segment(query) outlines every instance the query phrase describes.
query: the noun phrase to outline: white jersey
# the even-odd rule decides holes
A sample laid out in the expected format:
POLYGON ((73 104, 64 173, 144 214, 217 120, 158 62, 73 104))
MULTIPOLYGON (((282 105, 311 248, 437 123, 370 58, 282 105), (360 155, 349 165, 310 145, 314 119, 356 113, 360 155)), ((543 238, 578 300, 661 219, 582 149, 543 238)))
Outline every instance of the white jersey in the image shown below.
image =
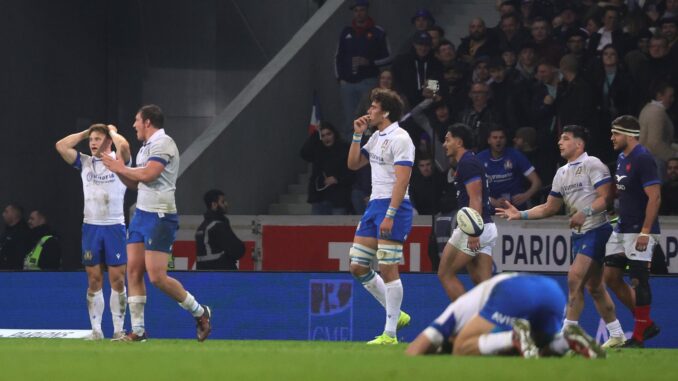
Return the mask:
MULTIPOLYGON (((73 166, 81 172, 84 200, 84 223, 95 225, 111 225, 124 224, 124 198, 126 187, 122 182, 117 175, 112 172, 105 167, 101 159, 78 152, 73 166)), ((110 156, 115 158, 115 152, 111 152, 110 156)))
POLYGON ((149 161, 156 161, 163 164, 164 168, 159 177, 153 181, 147 183, 139 182, 137 202, 136 208, 147 212, 162 213, 177 213, 175 198, 176 183, 179 169, 179 153, 176 145, 172 138, 166 135, 164 129, 159 129, 144 143, 136 157, 136 167, 145 167, 149 161))
MULTIPOLYGON (((608 168, 597 158, 584 153, 575 160, 559 168, 553 180, 551 195, 557 197, 563 198, 564 203, 573 211, 579 211, 592 206, 593 201, 597 198, 597 188, 602 185, 612 181, 608 168)), ((605 224, 608 221, 606 212, 602 211, 587 218, 578 233, 582 233, 605 224)))
MULTIPOLYGON (((404 129, 400 128, 396 121, 381 132, 376 131, 362 148, 360 152, 369 158, 371 168, 372 191, 370 200, 379 199, 391 199, 393 187, 396 181, 395 170, 395 165, 402 165, 412 167, 414 162, 415 148, 409 135, 404 129)), ((405 199, 410 198, 406 189, 405 199)))
POLYGON ((495 276, 479 284, 475 287, 461 296, 449 305, 441 315, 426 329, 425 333, 435 345, 440 345, 444 339, 438 327, 442 327, 450 323, 451 318, 455 328, 450 332, 452 336, 456 336, 473 317, 477 315, 486 304, 493 289, 497 284, 505 280, 518 275, 518 273, 504 273, 495 276))

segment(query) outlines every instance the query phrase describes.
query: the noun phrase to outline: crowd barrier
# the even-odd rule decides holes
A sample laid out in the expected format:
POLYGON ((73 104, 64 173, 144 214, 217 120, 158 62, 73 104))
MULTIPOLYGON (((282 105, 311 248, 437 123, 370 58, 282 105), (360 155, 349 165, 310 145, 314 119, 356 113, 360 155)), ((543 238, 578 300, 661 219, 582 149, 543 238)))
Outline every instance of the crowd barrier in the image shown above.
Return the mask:
MULTIPOLYGON (((173 273, 200 302, 210 305, 213 310, 213 338, 235 340, 247 339, 294 340, 366 341, 383 332, 384 310, 348 273, 210 272, 178 271, 173 273)), ((0 330, 14 329, 15 336, 21 336, 22 330, 56 330, 89 329, 89 321, 86 306, 86 276, 84 272, 0 272, 0 289, 4 290, 0 303, 0 330)), ((403 309, 412 315, 412 324, 398 333, 400 339, 410 341, 436 317, 441 313, 449 302, 434 274, 413 274, 403 274, 404 294, 403 309)), ((147 330, 151 338, 195 338, 195 322, 186 311, 149 284, 145 317, 147 330)), ((652 316, 662 329, 660 335, 647 343, 647 347, 678 347, 678 328, 672 325, 678 310, 674 294, 678 288, 678 278, 670 276, 652 278, 653 301, 652 316)), ((587 295, 586 307, 580 321, 584 328, 602 342, 608 337, 605 328, 587 295)), ((618 315, 626 331, 632 331, 633 323, 631 313, 617 302, 618 315)), ((110 337, 112 329, 110 315, 107 305, 104 317, 104 332, 110 337)), ((565 291, 567 277, 563 275, 551 275, 556 279, 565 291)), ((468 276, 462 276, 462 280, 467 287, 471 286, 468 276)), ((109 294, 108 286, 105 287, 106 302, 109 294)), ((129 313, 125 325, 129 330, 129 313)))
MULTIPOLYGON (((240 270, 287 271, 348 271, 348 253, 360 216, 229 216, 235 232, 247 245, 247 253, 240 262, 240 270)), ((573 259, 571 251, 571 234, 566 217, 561 216, 537 221, 507 221, 496 218, 498 237, 493 252, 493 257, 496 271, 567 272, 573 259)), ((404 246, 404 258, 400 267, 400 272, 430 272, 432 267, 428 254, 431 216, 415 216, 413 228, 404 246)), ((178 269, 191 270, 195 265, 195 251, 194 232, 202 220, 202 216, 181 216, 178 238, 175 248, 178 269)), ((666 255, 669 273, 678 275, 678 217, 662 217, 660 243, 666 255)))

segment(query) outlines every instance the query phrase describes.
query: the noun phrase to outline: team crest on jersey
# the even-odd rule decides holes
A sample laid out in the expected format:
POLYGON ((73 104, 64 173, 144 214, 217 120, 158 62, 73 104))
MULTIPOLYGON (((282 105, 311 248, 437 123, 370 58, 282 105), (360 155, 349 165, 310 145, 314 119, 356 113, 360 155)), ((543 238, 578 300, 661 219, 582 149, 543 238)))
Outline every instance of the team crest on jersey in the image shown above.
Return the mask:
POLYGON ((381 147, 382 151, 386 149, 390 143, 390 139, 387 139, 383 141, 381 147))
POLYGON ((580 166, 576 169, 575 174, 575 176, 578 176, 582 174, 582 167, 580 166))
POLYGON ((508 171, 512 170, 513 166, 513 164, 511 160, 506 160, 504 163, 504 169, 508 171))

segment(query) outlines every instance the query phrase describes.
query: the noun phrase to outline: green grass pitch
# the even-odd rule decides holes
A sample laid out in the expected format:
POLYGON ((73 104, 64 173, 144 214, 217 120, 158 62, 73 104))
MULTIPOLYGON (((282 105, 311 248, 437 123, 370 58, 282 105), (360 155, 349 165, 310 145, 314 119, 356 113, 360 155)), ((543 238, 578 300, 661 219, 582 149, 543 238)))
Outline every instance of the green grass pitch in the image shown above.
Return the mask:
POLYGON ((334 380, 351 381, 374 380, 441 380, 467 381, 472 380, 572 380, 676 380, 678 376, 678 350, 660 349, 635 350, 631 349, 611 351, 606 360, 588 360, 581 358, 552 358, 533 360, 511 357, 485 357, 463 358, 444 355, 409 358, 403 354, 406 344, 389 347, 369 347, 363 343, 284 341, 237 341, 209 340, 203 343, 187 340, 168 340, 152 339, 145 343, 86 342, 77 340, 37 339, 1 339, 0 344, 0 380, 74 381, 79 380, 253 380, 334 380))

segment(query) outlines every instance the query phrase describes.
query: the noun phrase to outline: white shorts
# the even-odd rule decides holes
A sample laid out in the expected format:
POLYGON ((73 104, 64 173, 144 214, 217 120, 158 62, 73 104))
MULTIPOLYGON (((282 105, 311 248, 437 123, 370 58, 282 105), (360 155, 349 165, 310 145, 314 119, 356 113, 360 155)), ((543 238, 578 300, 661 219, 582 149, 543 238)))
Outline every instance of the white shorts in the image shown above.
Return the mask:
POLYGON ((458 228, 455 228, 448 242, 449 244, 468 255, 474 257, 477 253, 481 253, 492 256, 492 250, 495 245, 498 235, 495 223, 488 223, 484 225, 483 233, 480 236, 480 248, 477 252, 471 251, 468 247, 468 240, 469 236, 458 228))
POLYGON ((644 251, 640 252, 635 248, 636 244, 636 240, 639 234, 637 233, 618 233, 613 231, 606 245, 606 249, 605 250, 606 256, 618 254, 624 254, 629 260, 646 261, 651 262, 653 250, 658 241, 658 237, 654 235, 650 235, 647 247, 644 251))

